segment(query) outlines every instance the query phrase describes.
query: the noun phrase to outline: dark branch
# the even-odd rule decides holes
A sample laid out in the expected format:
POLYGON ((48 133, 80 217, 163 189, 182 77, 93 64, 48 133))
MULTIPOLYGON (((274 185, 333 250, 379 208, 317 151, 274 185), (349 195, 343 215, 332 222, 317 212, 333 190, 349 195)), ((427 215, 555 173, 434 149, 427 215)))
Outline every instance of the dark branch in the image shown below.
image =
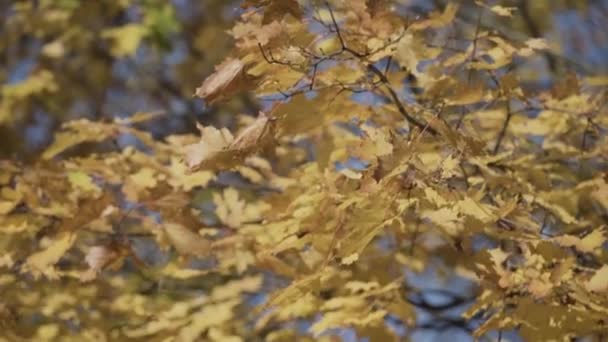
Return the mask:
POLYGON ((410 115, 401 101, 397 93, 390 84, 389 81, 382 71, 377 68, 373 63, 367 61, 366 58, 368 55, 360 53, 346 46, 344 39, 342 36, 339 26, 336 20, 332 9, 327 0, 325 3, 327 7, 335 29, 336 35, 337 35, 341 45, 341 52, 348 52, 359 59, 362 62, 367 65, 367 68, 378 77, 387 90, 393 102, 397 107, 398 111, 402 114, 409 123, 423 130, 425 129, 435 136, 437 133, 434 129, 410 115))
POLYGON ((511 111, 510 101, 507 97, 506 101, 506 105, 507 115, 504 122, 500 132, 495 146, 493 152, 493 154, 497 154, 500 148, 500 146, 503 140, 513 113, 511 111))

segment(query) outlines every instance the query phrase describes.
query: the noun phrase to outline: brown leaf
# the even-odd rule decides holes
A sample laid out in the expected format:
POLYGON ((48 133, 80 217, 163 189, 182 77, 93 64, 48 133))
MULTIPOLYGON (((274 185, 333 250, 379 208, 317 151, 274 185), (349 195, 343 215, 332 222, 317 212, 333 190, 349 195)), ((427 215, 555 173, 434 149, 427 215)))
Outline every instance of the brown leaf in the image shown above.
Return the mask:
POLYGON ((217 66, 214 73, 205 79, 202 85, 196 89, 195 95, 202 98, 210 104, 228 97, 237 92, 241 87, 246 79, 244 71, 244 63, 239 59, 229 59, 217 66))
POLYGON ((272 138, 272 133, 274 129, 274 118, 267 116, 264 112, 260 112, 258 118, 249 126, 244 129, 234 140, 230 145, 230 150, 238 150, 242 151, 253 147, 254 148, 261 147, 264 143, 268 142, 269 138, 272 138))

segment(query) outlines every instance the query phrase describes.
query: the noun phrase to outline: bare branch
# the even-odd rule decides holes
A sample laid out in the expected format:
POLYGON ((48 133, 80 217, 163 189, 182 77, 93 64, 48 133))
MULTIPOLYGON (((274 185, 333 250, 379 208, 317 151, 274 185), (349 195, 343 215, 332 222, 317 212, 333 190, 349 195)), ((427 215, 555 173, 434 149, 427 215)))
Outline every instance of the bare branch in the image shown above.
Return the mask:
POLYGON ((500 146, 503 140, 513 113, 512 114, 511 108, 510 101, 507 97, 506 101, 506 105, 507 115, 504 122, 498 137, 495 147, 494 146, 493 154, 497 154, 500 148, 500 146))

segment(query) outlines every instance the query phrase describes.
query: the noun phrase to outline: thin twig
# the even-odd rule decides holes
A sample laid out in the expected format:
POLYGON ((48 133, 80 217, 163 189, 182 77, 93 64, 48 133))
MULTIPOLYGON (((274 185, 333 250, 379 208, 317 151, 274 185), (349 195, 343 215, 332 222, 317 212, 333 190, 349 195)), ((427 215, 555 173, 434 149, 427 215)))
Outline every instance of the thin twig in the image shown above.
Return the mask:
MULTIPOLYGON (((475 33, 473 41, 473 47, 471 55, 471 61, 473 61, 476 59, 476 55, 478 39, 480 29, 481 25, 480 26, 483 13, 483 8, 480 7, 478 13, 476 25, 475 33)), ((470 84, 472 76, 472 73, 473 69, 471 68, 468 73, 468 83, 470 84)))
POLYGON ((368 69, 373 73, 378 76, 380 80, 384 85, 388 92, 393 102, 397 107, 398 111, 404 116, 409 123, 422 129, 426 129, 430 134, 436 135, 437 133, 435 130, 422 122, 411 116, 407 111, 396 92, 383 72, 376 67, 373 63, 369 62, 364 58, 368 56, 347 47, 343 38, 338 24, 336 20, 332 9, 327 0, 325 3, 327 7, 335 29, 335 31, 341 45, 341 52, 348 52, 359 59, 366 64, 368 69))
POLYGON ((309 86, 309 90, 312 91, 314 86, 316 75, 317 70, 318 66, 318 63, 315 63, 313 66, 313 71, 310 84, 309 86))
POLYGON ((496 144, 493 151, 493 154, 497 154, 500 148, 500 146, 503 140, 507 130, 510 121, 512 116, 510 101, 507 97, 506 101, 506 105, 507 115, 504 122, 496 142, 496 144))
POLYGON ((416 218, 415 230, 414 230, 412 238, 411 243, 408 250, 408 255, 411 256, 413 255, 414 250, 418 236, 419 228, 421 221, 419 217, 416 218))
POLYGON ((384 74, 387 75, 391 65, 392 61, 392 56, 389 56, 387 60, 386 66, 385 67, 384 74))
MULTIPOLYGON (((483 7, 479 7, 475 31, 474 38, 472 42, 473 47, 470 59, 471 62, 475 61, 478 44, 478 40, 481 24, 480 26, 483 13, 483 7)), ((461 112, 456 125, 456 130, 460 129, 463 122, 464 117, 466 113, 464 109, 465 108, 461 108, 461 112)), ((469 68, 467 79, 467 85, 470 85, 471 83, 473 72, 473 68, 469 68)))
POLYGON ((368 64, 368 69, 373 73, 378 76, 381 81, 389 93, 390 96, 399 111, 406 119, 409 123, 422 129, 426 129, 430 134, 436 135, 437 131, 434 129, 419 121, 408 113, 403 104, 399 98, 395 90, 393 89, 385 75, 375 66, 372 64, 368 64))

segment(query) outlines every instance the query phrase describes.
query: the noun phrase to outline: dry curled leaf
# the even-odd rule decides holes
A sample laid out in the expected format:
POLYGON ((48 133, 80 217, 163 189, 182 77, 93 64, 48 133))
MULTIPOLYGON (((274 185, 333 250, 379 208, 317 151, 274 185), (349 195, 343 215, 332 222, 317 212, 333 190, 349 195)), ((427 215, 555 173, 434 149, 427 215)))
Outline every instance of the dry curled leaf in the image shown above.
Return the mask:
POLYGON ((273 138, 274 126, 275 119, 266 115, 264 112, 260 112, 256 120, 239 134, 230 145, 229 149, 234 150, 245 151, 249 149, 254 149, 261 148, 273 138))
POLYGON ((245 64, 239 59, 229 59, 217 66, 214 73, 205 79, 202 85, 196 89, 195 95, 203 99, 210 104, 226 98, 235 93, 245 84, 246 78, 244 70, 245 64))

